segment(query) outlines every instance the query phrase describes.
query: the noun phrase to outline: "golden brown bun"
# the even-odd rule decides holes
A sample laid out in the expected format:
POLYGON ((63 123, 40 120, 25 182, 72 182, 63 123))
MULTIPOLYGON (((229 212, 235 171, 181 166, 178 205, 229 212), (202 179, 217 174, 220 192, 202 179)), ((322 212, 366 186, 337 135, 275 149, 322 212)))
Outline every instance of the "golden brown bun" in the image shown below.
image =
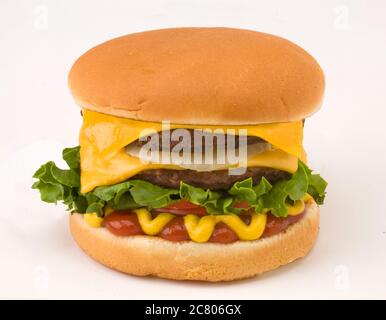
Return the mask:
POLYGON ((138 120, 159 122, 163 120, 169 120, 173 123, 190 124, 253 124, 294 121, 308 117, 319 108, 324 90, 324 76, 320 67, 313 57, 300 47, 289 41, 273 35, 253 31, 227 28, 177 28, 157 30, 127 35, 106 42, 88 51, 75 62, 69 74, 69 87, 77 103, 84 108, 103 113, 138 120))
POLYGON ((90 256, 97 261, 111 268, 130 274, 142 276, 152 275, 157 277, 181 280, 227 281, 250 277, 276 268, 306 255, 312 247, 317 237, 319 226, 319 207, 313 202, 307 206, 307 213, 300 221, 292 225, 284 232, 270 237, 255 241, 240 241, 230 244, 223 244, 207 243, 203 244, 192 242, 171 242, 158 237, 144 236, 117 237, 104 228, 94 228, 85 223, 81 214, 75 214, 70 217, 70 224, 72 235, 80 247, 90 256))

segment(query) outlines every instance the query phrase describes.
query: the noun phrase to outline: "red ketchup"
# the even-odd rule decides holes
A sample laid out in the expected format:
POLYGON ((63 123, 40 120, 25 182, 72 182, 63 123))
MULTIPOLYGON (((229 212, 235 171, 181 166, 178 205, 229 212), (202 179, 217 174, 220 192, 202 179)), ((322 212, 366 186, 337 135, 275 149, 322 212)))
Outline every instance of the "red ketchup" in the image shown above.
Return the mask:
MULTIPOLYGON (((177 215, 161 231, 157 236, 169 241, 186 241, 190 240, 188 233, 185 227, 183 215, 190 214, 203 215, 202 209, 206 212, 205 208, 192 204, 184 200, 169 206, 170 208, 155 209, 152 213, 154 217, 161 212, 168 212, 177 215), (194 211, 198 213, 191 213, 194 211), (173 212, 170 210, 176 210, 173 212)), ((143 235, 144 234, 139 223, 137 216, 133 211, 129 210, 112 212, 105 217, 103 224, 109 231, 116 235, 121 236, 143 235)), ((268 213, 266 226, 262 237, 268 237, 280 233, 290 225, 298 221, 304 216, 305 212, 295 216, 289 216, 285 218, 279 218, 268 213)), ((237 234, 224 223, 221 222, 216 225, 212 234, 208 242, 219 243, 225 244, 234 242, 239 240, 237 234)), ((246 212, 239 217, 248 225, 250 222, 250 213, 246 212)), ((243 203, 240 207, 247 207, 243 203)))

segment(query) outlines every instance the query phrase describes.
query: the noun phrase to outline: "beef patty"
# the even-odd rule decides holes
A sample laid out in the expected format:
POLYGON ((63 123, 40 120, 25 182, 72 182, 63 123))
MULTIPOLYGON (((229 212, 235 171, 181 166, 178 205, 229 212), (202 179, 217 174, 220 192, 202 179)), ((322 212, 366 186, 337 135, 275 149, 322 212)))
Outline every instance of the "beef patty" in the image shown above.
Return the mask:
POLYGON ((241 175, 229 175, 228 170, 222 170, 207 172, 200 172, 192 170, 155 169, 151 170, 147 170, 140 173, 133 177, 133 179, 141 179, 155 184, 161 186, 171 188, 179 188, 180 182, 182 181, 195 187, 208 188, 212 190, 228 190, 236 181, 240 181, 250 177, 252 177, 254 184, 257 184, 263 176, 271 183, 284 179, 290 178, 290 173, 272 168, 258 167, 247 168, 245 173, 241 175))
MULTIPOLYGON (((179 129, 173 129, 167 133, 170 137, 169 141, 163 139, 163 135, 159 132, 157 141, 158 145, 161 149, 166 149, 167 142, 169 142, 171 149, 182 141, 183 146, 187 145, 188 148, 190 148, 191 152, 203 151, 205 150, 205 145, 206 141, 204 137, 199 146, 195 146, 194 133, 198 130, 190 129, 186 129, 190 135, 190 141, 184 141, 180 136, 180 140, 177 141, 171 140, 171 136, 174 131, 179 129)), ((201 133, 214 139, 208 141, 210 142, 209 147, 214 149, 219 148, 226 148, 228 140, 228 135, 224 134, 224 141, 217 139, 216 135, 209 133, 201 133)), ((144 137, 144 139, 134 141, 130 145, 138 147, 141 147, 149 142, 152 146, 152 136, 157 134, 153 134, 144 137)), ((265 143, 264 139, 254 136, 247 136, 246 142, 248 146, 249 145, 257 143, 265 143)), ((238 136, 235 136, 235 148, 239 148, 239 141, 238 136)))
MULTIPOLYGON (((247 169, 245 173, 241 175, 229 175, 228 170, 205 171, 185 170, 161 169, 146 170, 133 177, 133 179, 139 179, 147 181, 163 187, 174 188, 179 188, 180 182, 182 181, 195 187, 208 188, 212 190, 227 190, 236 182, 252 177, 254 184, 257 184, 263 176, 271 183, 284 179, 289 178, 290 174, 284 171, 271 168, 259 167, 252 167, 247 169)), ((202 146, 194 146, 194 129, 188 129, 191 139, 191 145, 189 146, 192 152, 205 151, 205 139, 202 140, 202 146)), ((213 149, 220 148, 227 148, 227 135, 223 141, 218 140, 214 134, 211 144, 213 149)), ((169 142, 171 149, 181 141, 163 141, 163 137, 159 133, 157 141, 161 149, 165 143, 169 142)), ((258 143, 267 143, 259 137, 247 136, 247 144, 250 145, 258 143)), ((145 144, 151 141, 151 136, 147 136, 145 141, 136 140, 130 144, 141 148, 145 144)), ((235 143, 235 147, 238 148, 239 142, 236 135, 235 143)), ((171 130, 170 134, 175 131, 171 130)))

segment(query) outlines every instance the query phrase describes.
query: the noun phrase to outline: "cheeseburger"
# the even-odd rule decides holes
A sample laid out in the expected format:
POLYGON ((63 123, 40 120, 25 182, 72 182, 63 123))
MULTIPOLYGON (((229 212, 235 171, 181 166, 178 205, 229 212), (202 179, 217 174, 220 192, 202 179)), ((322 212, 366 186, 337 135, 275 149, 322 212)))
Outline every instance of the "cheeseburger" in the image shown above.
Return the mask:
POLYGON ((306 255, 315 243, 319 228, 319 205, 323 203, 327 182, 309 168, 302 144, 304 121, 320 107, 325 85, 323 72, 312 56, 294 43, 273 35, 252 31, 227 28, 174 28, 131 34, 108 41, 89 50, 74 63, 69 75, 69 88, 84 117, 77 147, 63 149, 63 158, 68 165, 67 169, 58 168, 54 162, 48 162, 35 171, 33 189, 39 189, 42 201, 52 203, 63 202, 70 212, 69 220, 72 236, 85 253, 102 264, 125 273, 142 276, 150 275, 180 280, 226 281, 250 277, 276 268, 306 255))

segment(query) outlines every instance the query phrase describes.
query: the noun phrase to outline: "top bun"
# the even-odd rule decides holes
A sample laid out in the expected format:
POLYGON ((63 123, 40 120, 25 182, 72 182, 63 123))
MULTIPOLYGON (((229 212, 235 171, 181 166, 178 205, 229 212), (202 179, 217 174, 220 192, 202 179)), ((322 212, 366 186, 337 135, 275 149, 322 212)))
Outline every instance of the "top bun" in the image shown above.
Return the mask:
POLYGON ((181 124, 224 124, 233 125, 296 121, 308 117, 319 108, 325 87, 323 71, 313 57, 300 47, 285 39, 272 35, 254 31, 226 28, 177 28, 150 31, 126 35, 106 42, 93 48, 80 57, 73 66, 69 75, 69 87, 77 103, 83 108, 111 115, 138 120, 159 122, 166 120, 181 124))

